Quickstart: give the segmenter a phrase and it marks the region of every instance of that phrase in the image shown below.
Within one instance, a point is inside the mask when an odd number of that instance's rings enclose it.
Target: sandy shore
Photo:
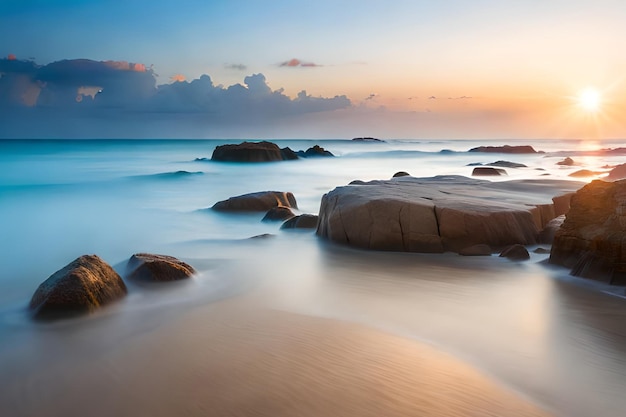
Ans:
[[[95,358],[77,359],[70,369],[67,364],[57,363],[3,389],[2,402],[9,415],[88,416],[380,416],[486,417],[546,416],[550,415],[496,384],[471,367],[428,346],[351,323],[310,317],[250,306],[241,300],[224,302],[200,308],[148,333],[138,335],[128,342]],[[20,402],[26,391],[30,400]]]

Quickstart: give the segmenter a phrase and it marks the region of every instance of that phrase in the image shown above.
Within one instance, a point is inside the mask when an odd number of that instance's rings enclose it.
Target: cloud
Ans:
[[[368,101],[371,100],[376,99],[374,98],[378,97],[378,94],[374,93],[372,93],[368,95],[364,100]]]
[[[243,71],[247,70],[247,66],[243,64],[224,64],[224,68],[227,69],[235,70],[239,71]]]
[[[154,71],[123,61],[62,60],[41,66],[29,61],[0,59],[0,123],[3,127],[0,137],[154,137],[173,136],[206,137],[207,132],[216,130],[236,132],[249,131],[274,126],[293,118],[306,118],[311,114],[350,108],[352,104],[346,96],[315,97],[302,90],[295,98],[288,97],[282,89],[273,90],[262,73],[245,76],[243,83],[229,86],[214,85],[208,74],[187,82],[180,73],[172,77],[175,82],[157,86]]]
[[[175,82],[183,82],[187,79],[186,78],[184,75],[180,74],[176,74],[170,77],[170,81]]]
[[[281,67],[319,67],[323,65],[319,65],[312,62],[308,62],[302,61],[296,58],[292,58],[292,59],[283,62],[278,65]]]

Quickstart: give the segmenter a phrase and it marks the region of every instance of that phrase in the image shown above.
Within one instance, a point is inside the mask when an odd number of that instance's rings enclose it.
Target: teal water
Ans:
[[[567,271],[544,265],[545,255],[534,255],[529,263],[517,264],[495,258],[469,259],[450,254],[434,255],[365,252],[337,246],[318,240],[312,232],[289,233],[279,230],[279,225],[260,222],[262,214],[229,215],[206,210],[216,202],[238,194],[265,190],[292,191],[297,198],[300,213],[317,213],[322,194],[355,180],[389,179],[396,171],[406,171],[414,176],[471,175],[470,163],[487,163],[502,159],[527,164],[528,168],[508,169],[508,178],[571,178],[567,175],[579,169],[606,171],[603,167],[626,162],[624,153],[598,154],[589,150],[620,147],[624,141],[593,143],[582,141],[522,141],[546,153],[527,155],[474,154],[466,150],[484,144],[500,145],[512,142],[448,141],[389,141],[385,143],[359,143],[343,140],[317,141],[275,141],[298,151],[319,143],[338,157],[329,159],[311,159],[262,164],[217,163],[196,158],[210,158],[214,147],[227,141],[151,140],[145,141],[0,141],[0,370],[0,385],[27,386],[34,367],[46,373],[45,361],[68,361],[75,355],[86,361],[194,307],[264,287],[271,305],[285,310],[358,322],[429,343],[471,362],[501,382],[564,417],[622,417],[626,408],[626,299],[606,294],[598,287],[567,276]],[[51,274],[82,254],[95,253],[118,268],[135,252],[165,253],[187,260],[201,272],[193,283],[147,293],[131,287],[128,299],[101,314],[109,320],[83,319],[59,327],[68,338],[59,338],[57,327],[41,328],[30,321],[25,307],[37,286]],[[17,388],[18,396],[0,393],[0,408],[10,415],[25,415],[23,405],[46,393]],[[564,168],[555,163],[570,155],[578,165]],[[248,240],[263,233],[275,235],[274,239]]]

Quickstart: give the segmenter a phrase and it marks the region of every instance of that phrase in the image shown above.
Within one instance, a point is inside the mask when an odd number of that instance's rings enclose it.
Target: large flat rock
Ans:
[[[430,252],[457,251],[473,245],[484,244],[497,248],[513,244],[534,244],[542,228],[552,219],[568,209],[567,196],[553,201],[553,197],[571,193],[584,185],[578,182],[562,180],[518,180],[502,182],[494,182],[458,176],[440,176],[429,178],[417,178],[404,176],[387,180],[364,182],[357,181],[350,185],[336,188],[323,196],[320,209],[317,234],[333,241],[368,249],[417,252]]]

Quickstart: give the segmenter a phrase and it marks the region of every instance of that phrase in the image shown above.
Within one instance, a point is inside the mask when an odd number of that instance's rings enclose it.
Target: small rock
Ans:
[[[500,160],[490,163],[486,164],[486,166],[500,167],[505,168],[522,168],[527,167],[527,165],[519,163],[517,163],[509,161]]]
[[[618,165],[614,167],[604,179],[605,180],[610,181],[614,181],[626,178],[626,163],[624,164]]]
[[[557,162],[556,165],[567,166],[571,166],[575,165],[575,163],[573,159],[569,157],[567,157],[561,161]]]
[[[545,248],[541,247],[534,249],[533,253],[538,254],[550,254],[550,249]]]
[[[297,208],[297,204],[295,198],[291,192],[264,191],[262,192],[250,193],[234,197],[218,202],[213,205],[212,209],[220,211],[267,211],[273,207],[282,206],[286,207]]]
[[[281,229],[292,229],[297,228],[314,229],[317,227],[318,215],[304,214],[292,218],[288,220],[281,225]]]
[[[164,282],[185,279],[191,277],[195,272],[194,268],[182,261],[172,256],[143,253],[133,254],[127,264],[128,278],[135,280],[147,282]]]
[[[584,169],[573,172],[567,176],[572,177],[579,178],[595,176],[602,174],[602,172],[592,171]]]
[[[506,171],[503,169],[496,168],[490,167],[475,167],[472,172],[472,176],[497,176],[508,175]]]
[[[263,218],[262,221],[266,222],[271,221],[284,221],[289,219],[295,216],[289,207],[279,206],[269,209]]]
[[[296,152],[297,156],[306,158],[311,157],[334,157],[334,156],[331,152],[326,150],[318,145],[314,145],[314,146],[310,148],[305,151],[300,151]]]
[[[410,176],[410,174],[404,171],[398,171],[400,172],[396,172],[393,176],[393,178],[408,176]]]
[[[510,246],[506,248],[500,253],[499,257],[504,257],[511,260],[528,260],[530,257],[529,253],[524,246],[519,244],[515,244]]]

